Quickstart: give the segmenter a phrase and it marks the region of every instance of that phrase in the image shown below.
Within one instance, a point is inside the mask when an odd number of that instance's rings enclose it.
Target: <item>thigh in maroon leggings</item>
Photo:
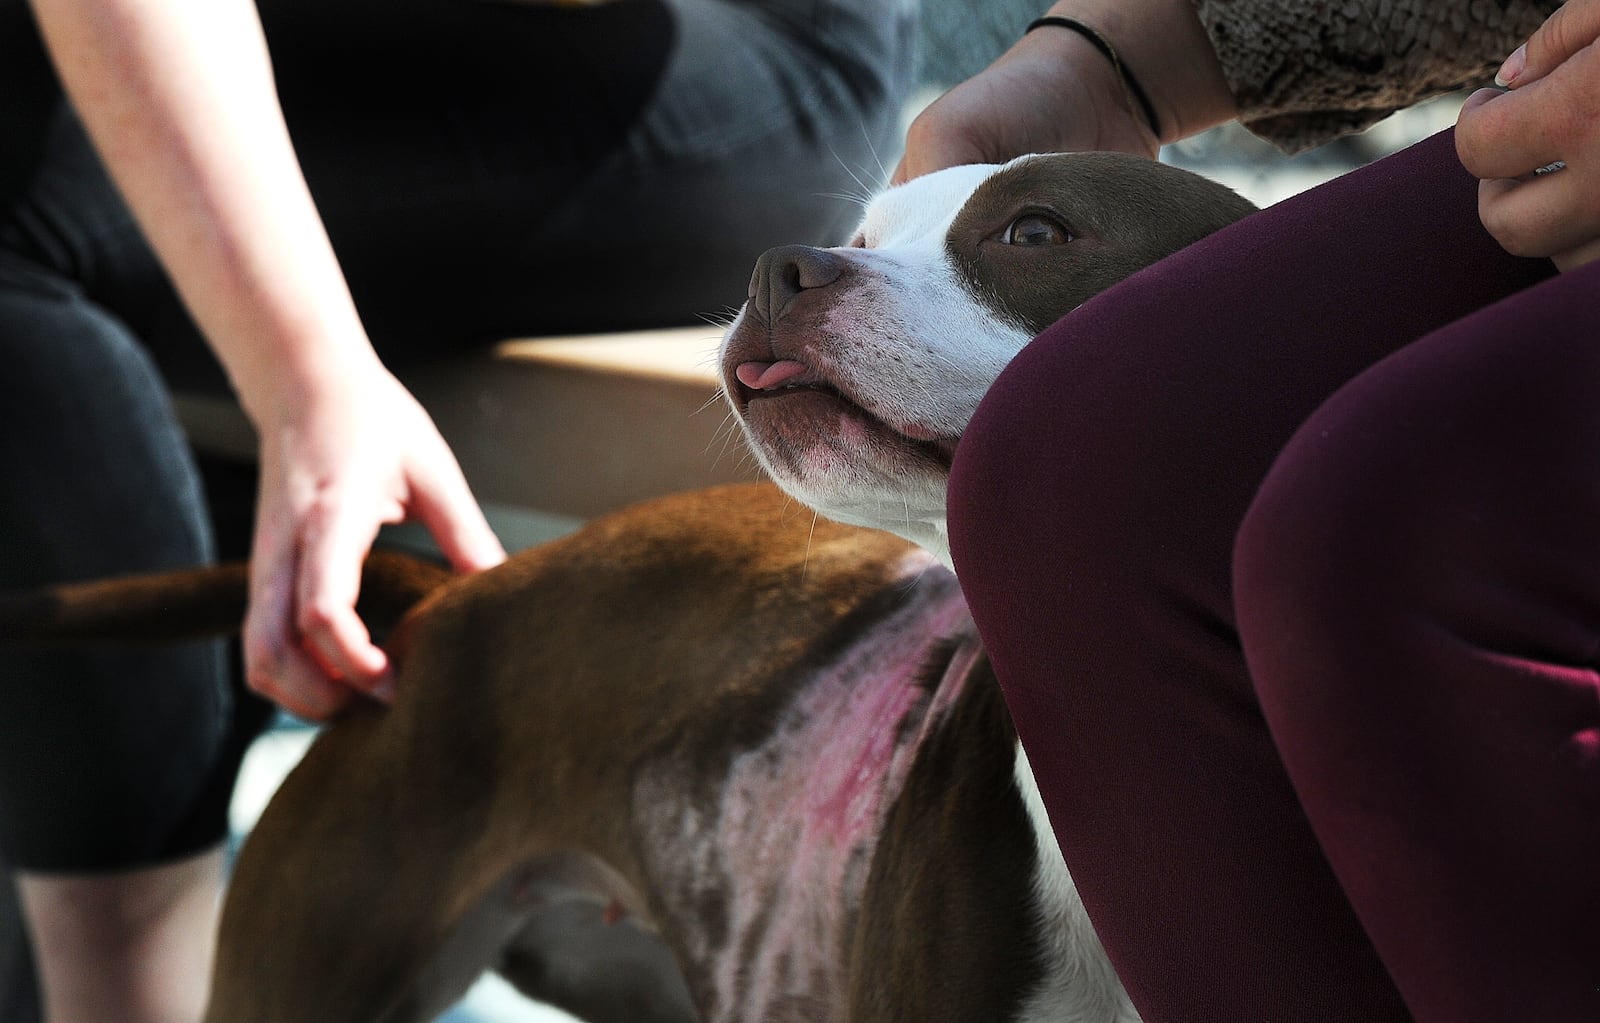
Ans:
[[[1348,383],[1301,428],[1278,459],[1245,519],[1235,554],[1235,601],[1247,662],[1276,744],[1323,850],[1416,1017],[1432,1021],[1600,1021],[1600,686],[1596,674],[1600,594],[1600,275],[1600,264],[1516,295],[1405,348]]]
[[[1513,938],[1514,913],[1472,926],[1506,928],[1492,949],[1436,940],[1473,912],[1469,901],[1448,920],[1432,915],[1441,903],[1520,881],[1480,876],[1493,853],[1488,844],[1456,856],[1458,814],[1434,818],[1406,804],[1493,772],[1465,722],[1444,741],[1391,724],[1383,760],[1365,746],[1366,719],[1386,713],[1384,687],[1350,659],[1303,668],[1349,635],[1298,589],[1311,567],[1369,574],[1312,589],[1317,600],[1361,604],[1374,618],[1419,627],[1395,594],[1384,607],[1364,587],[1381,566],[1353,549],[1360,534],[1295,532],[1313,508],[1335,521],[1361,468],[1348,464],[1341,484],[1310,459],[1284,459],[1282,497],[1263,496],[1241,551],[1253,672],[1247,668],[1235,607],[1234,544],[1261,483],[1303,423],[1293,454],[1323,429],[1311,416],[1339,390],[1387,358],[1551,277],[1549,263],[1508,257],[1477,224],[1475,182],[1458,166],[1449,133],[1239,223],[1087,303],[1024,351],[995,385],[961,443],[950,487],[950,527],[955,560],[1086,905],[1134,999],[1151,1023],[1511,1019],[1487,1007],[1457,1014],[1476,986],[1497,986],[1491,957]],[[1580,587],[1551,621],[1503,623],[1524,645],[1539,627],[1572,631],[1563,644],[1481,652],[1477,663],[1517,675],[1548,654],[1567,666],[1559,684],[1522,688],[1532,704],[1559,692],[1561,706],[1529,708],[1526,714],[1567,735],[1571,772],[1544,784],[1592,788],[1597,696],[1582,661],[1600,609]],[[1419,830],[1387,842],[1360,813],[1378,790]],[[1389,512],[1438,481],[1410,479],[1413,488],[1391,495],[1372,479],[1363,518]],[[1499,571],[1528,538],[1500,536],[1498,552],[1475,550],[1483,574]],[[1569,307],[1600,288],[1588,273],[1548,284]],[[1600,413],[1567,407],[1568,428],[1600,439]],[[1549,452],[1528,429],[1506,451],[1528,446],[1526,474]],[[1570,516],[1600,521],[1600,502],[1572,493]],[[1407,697],[1447,718],[1455,709],[1434,706],[1447,682]],[[1425,759],[1435,784],[1387,779]],[[1600,562],[1574,546],[1568,584]],[[1500,840],[1528,825],[1526,817],[1482,824]],[[1492,596],[1464,590],[1453,595],[1485,614]],[[1419,874],[1437,881],[1409,902],[1399,897]],[[1384,677],[1414,682],[1420,654]],[[1325,804],[1340,841],[1321,842]],[[1560,816],[1572,794],[1531,813]],[[1400,398],[1388,414],[1427,418]],[[1500,596],[1526,617],[1537,601]],[[1569,472],[1538,491],[1580,486]],[[1529,766],[1500,790],[1535,782]],[[1565,540],[1542,534],[1541,558]],[[1452,798],[1498,813],[1463,790]],[[1535,855],[1498,865],[1514,875]],[[1389,861],[1414,855],[1408,876]]]

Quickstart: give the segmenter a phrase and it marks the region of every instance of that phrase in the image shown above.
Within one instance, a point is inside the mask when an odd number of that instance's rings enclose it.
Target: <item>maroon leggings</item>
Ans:
[[[1252,217],[1102,294],[1047,331],[998,380],[962,441],[950,486],[950,527],[956,564],[1090,915],[1147,1023],[1368,1023],[1412,1019],[1436,1023],[1593,1023],[1600,1018],[1600,446],[1600,263],[1557,277],[1547,262],[1508,257],[1479,226],[1475,190],[1447,134]]]

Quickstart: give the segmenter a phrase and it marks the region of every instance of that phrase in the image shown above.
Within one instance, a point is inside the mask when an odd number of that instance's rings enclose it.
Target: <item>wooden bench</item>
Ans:
[[[760,476],[718,392],[714,360],[720,332],[709,326],[629,333],[513,340],[405,377],[405,383],[426,407],[453,448],[476,495],[508,547],[520,547],[555,536],[600,513],[656,495]],[[177,396],[178,415],[195,446],[204,453],[239,459],[254,459],[255,434],[235,403],[222,397]],[[399,530],[398,543],[415,537],[416,530]]]

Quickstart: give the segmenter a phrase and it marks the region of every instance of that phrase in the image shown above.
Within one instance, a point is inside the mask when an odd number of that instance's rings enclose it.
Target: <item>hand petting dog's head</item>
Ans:
[[[1098,292],[1255,209],[1223,186],[1182,170],[1139,158],[1104,152],[1022,157],[1007,164],[955,167],[883,192],[869,206],[851,247],[828,249],[792,246],[770,250],[759,259],[749,287],[749,300],[727,333],[719,357],[724,390],[759,461],[782,489],[834,519],[897,532],[948,561],[945,492],[953,452],[981,397],[1011,358],[1040,331]]]

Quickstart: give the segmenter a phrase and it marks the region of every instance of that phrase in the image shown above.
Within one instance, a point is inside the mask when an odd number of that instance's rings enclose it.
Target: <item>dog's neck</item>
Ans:
[[[891,530],[930,553],[945,567],[954,572],[954,567],[949,545],[947,519],[941,517],[927,521],[906,523],[904,530],[898,527]]]

